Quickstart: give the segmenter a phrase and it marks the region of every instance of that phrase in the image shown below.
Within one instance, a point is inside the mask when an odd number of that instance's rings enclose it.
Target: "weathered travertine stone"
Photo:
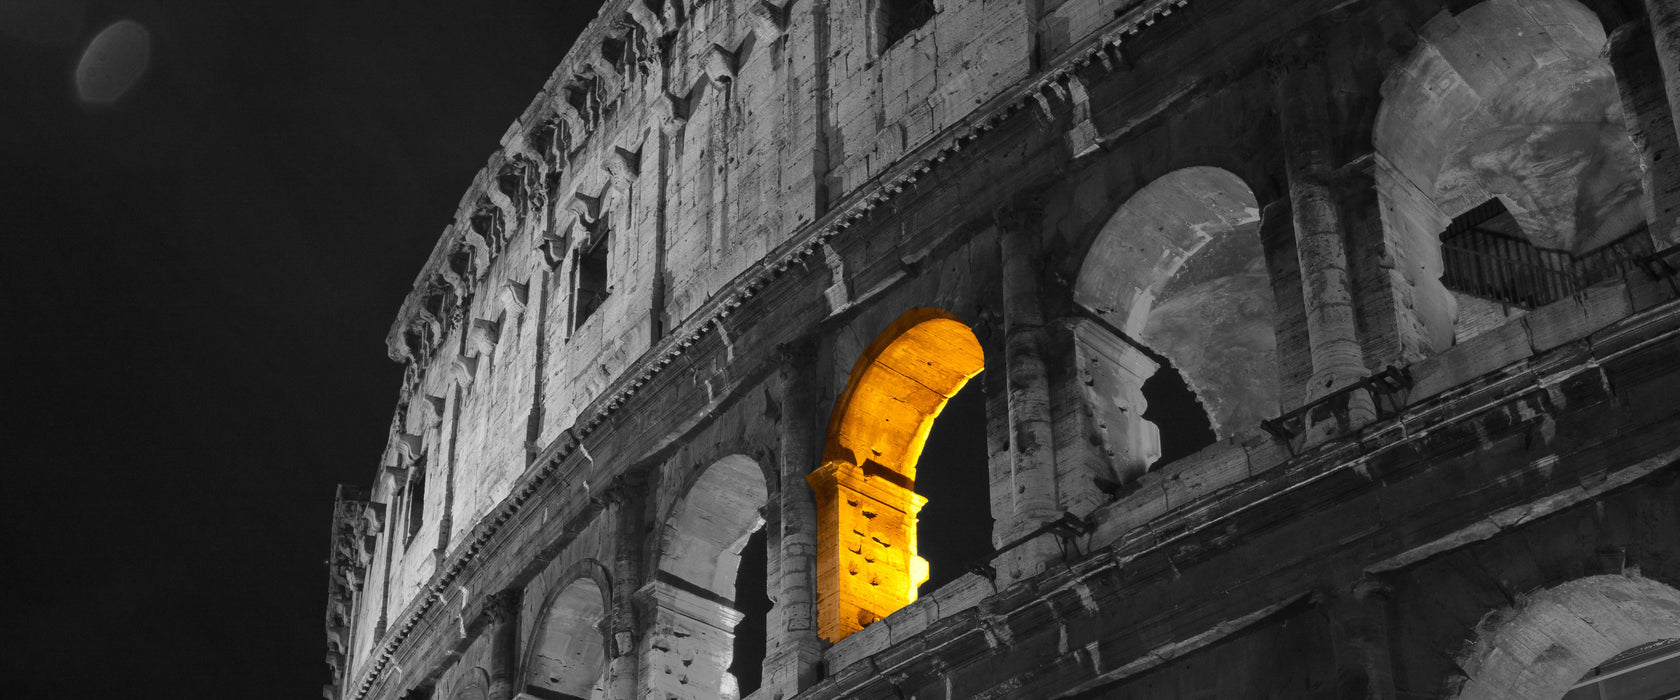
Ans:
[[[1675,154],[1672,3],[1611,4],[1555,0],[1234,2],[1229,0],[608,0],[463,195],[385,340],[404,377],[368,489],[341,489],[333,516],[325,626],[330,698],[826,699],[831,698],[1552,697],[1641,640],[1680,636],[1669,615],[1680,577],[1680,254],[1600,253],[1642,225],[1671,243]],[[952,396],[979,379],[984,463],[936,466],[984,485],[939,494],[927,438]],[[1498,244],[1448,254],[1443,231],[1494,198],[1504,207]],[[965,516],[993,551],[956,562],[929,533]],[[1519,308],[1500,300],[1587,264],[1602,266],[1546,302]],[[1479,288],[1443,283],[1447,260],[1480,267]],[[740,572],[758,541],[767,559],[764,580]],[[956,577],[929,591],[930,560]]]

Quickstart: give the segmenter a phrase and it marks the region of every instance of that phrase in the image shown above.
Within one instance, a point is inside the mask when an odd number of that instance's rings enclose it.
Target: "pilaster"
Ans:
[[[520,591],[509,589],[488,595],[483,604],[482,614],[487,618],[490,643],[487,700],[508,700],[513,699],[517,665],[517,619],[523,596]]]
[[[1660,249],[1680,242],[1680,147],[1670,104],[1664,90],[1664,80],[1649,22],[1636,20],[1622,25],[1609,36],[1608,57],[1615,74],[1628,134],[1638,151],[1641,164],[1642,203],[1654,244]]]
[[[771,629],[764,685],[791,697],[815,683],[819,674],[823,643],[817,636],[816,594],[817,526],[816,501],[804,478],[816,464],[818,425],[815,391],[816,352],[813,342],[804,341],[782,347],[778,377],[781,381],[780,444],[780,547],[779,578],[770,582],[776,600],[779,628]]]
[[[1653,47],[1658,63],[1661,67],[1662,83],[1671,113],[1680,112],[1680,4],[1669,0],[1645,0],[1644,4],[1648,15]],[[1673,129],[1680,129],[1680,123],[1673,123]],[[1675,135],[1680,139],[1680,130]]]
[[[1043,211],[1035,207],[1014,205],[1001,208],[995,213],[1002,270],[1009,445],[1012,468],[1008,488],[1013,503],[1009,514],[995,514],[1008,520],[1006,541],[1022,537],[1061,515],[1056,474],[1056,459],[1051,404],[1050,376],[1044,356],[1045,326],[1041,297],[1039,244]],[[1040,535],[1036,541],[1011,550],[994,562],[1002,585],[1043,572],[1045,564],[1060,552],[1051,535]]]
[[[642,547],[647,530],[644,524],[647,486],[645,476],[638,472],[627,472],[616,477],[603,497],[610,505],[615,523],[613,579],[609,636],[608,697],[614,700],[630,700],[641,696],[638,646],[638,634],[642,631],[635,596],[642,580]]]

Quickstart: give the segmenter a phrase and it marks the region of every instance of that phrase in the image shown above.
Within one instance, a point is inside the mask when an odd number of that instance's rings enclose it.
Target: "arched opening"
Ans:
[[[751,668],[753,677],[760,673],[763,643],[736,645],[737,629],[763,636],[765,608],[756,609],[754,621],[745,624],[742,600],[765,595],[762,591],[737,591],[737,581],[750,581],[762,588],[766,579],[763,571],[742,573],[743,554],[749,545],[757,547],[756,561],[764,561],[764,536],[753,537],[764,528],[762,512],[768,501],[765,477],[753,459],[733,454],[709,465],[674,508],[664,527],[657,574],[651,586],[652,602],[657,605],[655,631],[649,637],[650,680],[655,690],[676,697],[738,698],[743,693],[739,680],[729,669]],[[735,659],[738,650],[759,649],[757,659]]]
[[[773,604],[767,594],[768,564],[767,528],[760,527],[750,535],[741,551],[735,586],[735,607],[742,616],[734,631],[731,661],[728,673],[735,677],[740,695],[745,696],[757,690],[761,685],[768,638],[767,615]]]
[[[950,398],[985,368],[982,347],[968,326],[946,311],[922,307],[907,312],[879,334],[856,361],[831,416],[822,466],[807,477],[815,493],[818,516],[818,635],[835,642],[916,600],[919,586],[928,578],[928,562],[918,554],[917,517],[927,499],[916,492],[917,467],[933,425]],[[983,461],[965,468],[984,470]]]
[[[1127,200],[1103,226],[1083,262],[1074,289],[1075,301],[1102,319],[1101,324],[1082,324],[1074,329],[1081,370],[1090,374],[1097,428],[1115,470],[1108,480],[1130,482],[1156,461],[1190,454],[1218,438],[1230,437],[1277,413],[1279,392],[1273,295],[1260,240],[1258,207],[1252,191],[1235,175],[1219,168],[1193,167],[1170,172],[1145,186]]]
[[[1592,11],[1574,0],[1486,0],[1457,14],[1443,13],[1421,29],[1417,47],[1386,79],[1373,135],[1377,183],[1388,250],[1408,288],[1418,336],[1414,342],[1421,354],[1435,353],[1558,296],[1545,287],[1566,290],[1595,282],[1594,271],[1627,252],[1626,246],[1649,247],[1641,204],[1640,159],[1626,129],[1614,74],[1604,54],[1606,35]]]
[[[1646,700],[1673,697],[1680,692],[1680,645],[1680,590],[1639,576],[1605,575],[1576,579],[1527,597],[1517,609],[1494,612],[1481,626],[1484,631],[1458,665],[1467,673],[1456,695],[1457,700],[1581,700]]]
[[[1159,433],[1159,462],[1165,464],[1189,455],[1214,442],[1216,437],[1208,417],[1200,402],[1179,371],[1168,362],[1160,362],[1160,369],[1142,384],[1141,392],[1147,407],[1142,414],[1142,418],[1154,425],[1172,427]]]
[[[933,423],[918,463],[916,493],[928,498],[917,518],[917,551],[928,563],[928,577],[919,590],[934,591],[965,573],[969,565],[985,561],[991,553],[994,522],[989,508],[990,492],[986,438],[986,396],[982,382],[971,382],[949,398]]]
[[[589,578],[580,578],[570,584],[552,600],[537,626],[524,672],[523,693],[540,700],[598,700],[605,698],[606,648],[602,628],[606,607],[603,593],[595,581]]]

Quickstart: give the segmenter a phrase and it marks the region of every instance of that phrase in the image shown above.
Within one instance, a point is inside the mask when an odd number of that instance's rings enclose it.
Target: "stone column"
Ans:
[[[490,639],[487,700],[511,700],[514,696],[514,689],[518,662],[517,635],[517,619],[523,596],[520,591],[509,589],[492,594],[485,599],[483,610],[490,626],[487,632]]]
[[[1663,76],[1649,24],[1644,21],[1635,20],[1622,25],[1610,35],[1608,54],[1616,79],[1629,137],[1638,149],[1642,167],[1642,202],[1653,240],[1659,249],[1680,242],[1680,149],[1671,108],[1663,86]]]
[[[636,591],[641,587],[641,566],[643,546],[647,532],[643,520],[647,487],[645,476],[638,472],[627,472],[616,477],[604,496],[613,508],[616,536],[611,602],[610,633],[607,696],[613,700],[631,700],[640,696],[638,634],[640,630],[635,598]]]
[[[769,656],[763,685],[790,697],[816,683],[824,645],[817,636],[815,601],[816,594],[817,514],[814,496],[805,478],[818,464],[815,346],[810,340],[783,346],[778,376],[781,382],[780,450],[780,579],[771,583],[782,628],[770,630]]]
[[[1329,88],[1322,41],[1310,35],[1299,37],[1274,59],[1271,66],[1277,107],[1283,131],[1283,145],[1313,371],[1306,399],[1312,401],[1367,376],[1356,321],[1356,308],[1342,223],[1333,180],[1335,164],[1330,142],[1335,126],[1331,120]],[[1376,418],[1370,397],[1358,391],[1349,406],[1347,420],[1352,427],[1367,423]]]
[[[1680,112],[1680,4],[1670,0],[1645,0],[1653,45],[1663,78],[1663,85],[1671,112]],[[1680,122],[1674,125],[1680,129]],[[1675,135],[1680,138],[1680,131]]]
[[[1040,525],[1059,517],[1049,373],[1044,358],[1044,316],[1041,304],[1038,251],[1042,210],[1007,206],[996,211],[1002,273],[1009,443],[1012,466],[1008,488],[1012,503],[1010,541],[1024,535]],[[1047,553],[1057,550],[1051,543],[1019,548],[997,563],[1001,583],[1041,572]]]

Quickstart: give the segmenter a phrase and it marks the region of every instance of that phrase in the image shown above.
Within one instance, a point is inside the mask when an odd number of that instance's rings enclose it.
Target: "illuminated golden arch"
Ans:
[[[983,350],[969,327],[950,313],[936,308],[917,308],[906,313],[880,333],[857,360],[832,413],[821,467],[806,478],[814,491],[818,514],[817,600],[819,635],[834,642],[916,600],[918,586],[928,578],[927,562],[917,555],[916,516],[926,499],[913,492],[917,463],[933,422],[950,398],[984,368]]]

